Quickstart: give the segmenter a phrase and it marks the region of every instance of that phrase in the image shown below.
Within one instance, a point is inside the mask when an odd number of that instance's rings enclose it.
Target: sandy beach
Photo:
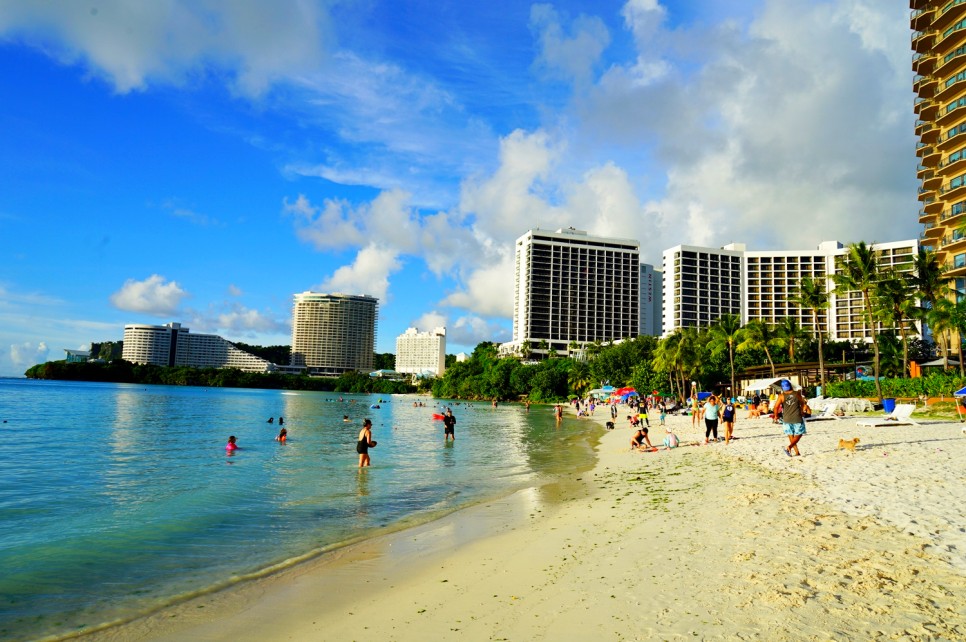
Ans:
[[[177,605],[135,622],[87,637],[102,640],[583,640],[722,639],[799,640],[861,639],[966,640],[966,522],[961,514],[966,494],[966,439],[957,423],[927,422],[920,426],[857,427],[855,418],[810,423],[800,446],[802,457],[788,458],[781,450],[787,440],[769,419],[744,419],[741,412],[732,444],[686,445],[671,451],[631,452],[626,420],[602,436],[596,468],[555,484],[463,510],[426,525],[360,543],[280,573]],[[685,445],[704,441],[687,417],[667,418]],[[861,438],[855,453],[835,449],[839,439]],[[651,440],[658,445],[664,437],[655,412],[651,415]],[[604,423],[604,412],[584,421]]]

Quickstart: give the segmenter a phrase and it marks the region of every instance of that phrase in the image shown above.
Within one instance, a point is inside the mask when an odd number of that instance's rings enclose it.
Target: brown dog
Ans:
[[[859,438],[854,438],[850,440],[840,439],[838,443],[837,449],[846,449],[854,453],[855,451],[856,445],[860,442]]]

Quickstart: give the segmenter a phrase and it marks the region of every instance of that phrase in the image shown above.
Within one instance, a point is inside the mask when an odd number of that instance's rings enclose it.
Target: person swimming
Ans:
[[[275,440],[280,442],[281,443],[285,443],[287,440],[287,429],[283,428],[282,428],[279,433]]]
[[[228,439],[228,441],[225,447],[226,451],[230,453],[238,449],[235,436],[231,435]]]

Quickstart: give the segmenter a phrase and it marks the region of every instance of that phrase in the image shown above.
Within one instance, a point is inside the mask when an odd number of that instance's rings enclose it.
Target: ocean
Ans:
[[[549,406],[533,406],[528,414],[521,404],[458,403],[408,395],[352,395],[335,393],[0,379],[0,578],[0,639],[21,640],[63,636],[111,622],[125,621],[187,597],[213,591],[367,537],[430,520],[461,507],[553,481],[562,475],[591,468],[600,428],[595,423],[566,418],[558,425]],[[372,467],[360,473],[354,444],[365,416],[373,420]],[[431,419],[446,404],[456,415],[456,443],[444,443],[442,422]],[[284,445],[274,441],[282,415],[290,438]],[[224,447],[229,435],[236,435],[239,449],[229,457]]]

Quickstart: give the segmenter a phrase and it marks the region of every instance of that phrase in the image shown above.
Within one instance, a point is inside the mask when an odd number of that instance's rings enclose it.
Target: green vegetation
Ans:
[[[49,362],[31,367],[25,374],[28,378],[41,379],[68,380],[212,387],[229,387],[271,389],[304,390],[388,394],[413,392],[414,388],[406,382],[391,381],[372,378],[363,373],[347,373],[336,379],[327,379],[271,373],[250,373],[235,369],[196,368],[188,367],[164,367],[147,364],[134,364],[120,359],[109,363],[67,363],[63,361]]]

